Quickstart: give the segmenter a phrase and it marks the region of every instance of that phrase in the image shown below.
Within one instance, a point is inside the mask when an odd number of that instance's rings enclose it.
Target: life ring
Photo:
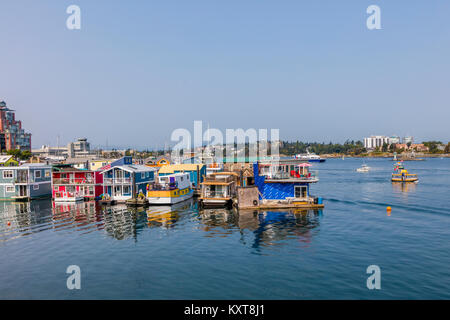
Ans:
[[[258,205],[258,201],[257,200],[253,200],[253,205],[256,206]]]

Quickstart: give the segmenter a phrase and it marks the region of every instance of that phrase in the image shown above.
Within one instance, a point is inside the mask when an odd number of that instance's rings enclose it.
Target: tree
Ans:
[[[445,153],[450,153],[450,143],[449,141],[444,150]]]

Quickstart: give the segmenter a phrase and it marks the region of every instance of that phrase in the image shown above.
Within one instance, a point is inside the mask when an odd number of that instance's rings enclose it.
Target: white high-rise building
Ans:
[[[386,143],[386,144],[390,144],[390,138],[386,136],[370,136],[372,137],[364,138],[364,147],[367,149],[374,149],[378,147],[382,148],[381,147]]]
[[[410,143],[413,144],[414,142],[414,138],[412,136],[408,136],[403,138],[403,143],[406,144]]]

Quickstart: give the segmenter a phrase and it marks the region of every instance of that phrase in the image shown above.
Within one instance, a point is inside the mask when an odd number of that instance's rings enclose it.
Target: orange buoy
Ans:
[[[11,224],[11,222],[8,221],[7,224],[9,227]]]

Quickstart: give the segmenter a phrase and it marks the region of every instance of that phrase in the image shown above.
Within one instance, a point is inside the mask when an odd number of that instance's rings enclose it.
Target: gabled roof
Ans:
[[[0,163],[5,163],[11,159],[12,158],[14,157],[11,155],[0,155]]]
[[[120,166],[115,166],[102,171],[101,173],[103,173],[109,171],[113,169],[119,169],[130,172],[150,172],[157,171],[157,169],[155,168],[150,167],[142,165],[122,165]]]

